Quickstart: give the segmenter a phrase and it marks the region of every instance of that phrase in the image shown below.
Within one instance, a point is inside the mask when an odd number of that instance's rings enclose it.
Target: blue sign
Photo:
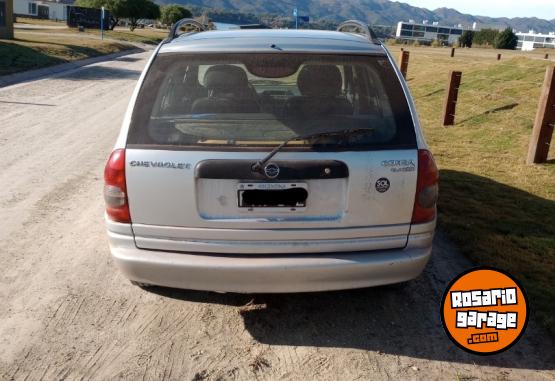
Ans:
[[[299,21],[308,23],[310,20],[309,16],[299,16],[298,19],[299,17]]]

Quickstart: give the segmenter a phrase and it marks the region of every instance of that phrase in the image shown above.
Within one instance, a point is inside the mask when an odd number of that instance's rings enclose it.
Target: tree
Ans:
[[[146,5],[146,9],[144,14],[144,18],[152,20],[156,20],[160,18],[161,14],[160,6],[155,3],[152,1],[148,1]]]
[[[160,9],[158,5],[149,0],[124,0],[125,5],[124,16],[122,17],[129,19],[130,25],[130,30],[132,31],[137,27],[139,19],[156,19],[160,17]]]
[[[125,13],[125,9],[126,5],[125,0],[106,0],[106,7],[109,11],[111,20],[110,29],[113,30]]]
[[[507,49],[514,50],[516,47],[518,42],[518,38],[511,28],[507,28],[500,33],[499,33],[495,39],[494,44],[495,49]]]
[[[76,0],[75,5],[90,8],[100,9],[103,5],[109,12],[111,17],[110,28],[112,31],[121,18],[128,18],[131,24],[130,29],[134,30],[137,25],[139,19],[158,19],[160,16],[160,7],[150,0]]]
[[[474,36],[474,32],[469,30],[465,30],[459,39],[459,46],[464,48],[465,47],[471,48],[472,46]]]
[[[181,6],[174,4],[170,4],[162,7],[160,20],[162,24],[169,25],[173,24],[179,20],[185,18],[191,18],[192,14],[189,10]]]

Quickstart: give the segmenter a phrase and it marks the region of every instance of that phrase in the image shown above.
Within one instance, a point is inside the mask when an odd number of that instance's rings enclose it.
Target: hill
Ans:
[[[283,0],[275,1],[253,0],[157,0],[161,3],[176,3],[214,9],[222,9],[244,13],[261,14],[270,14],[291,17],[293,8],[297,6],[301,15],[308,15],[313,19],[325,19],[333,21],[342,21],[348,19],[359,19],[375,25],[394,25],[399,21],[412,19],[418,22],[426,19],[430,22],[437,21],[445,25],[455,25],[459,24],[470,26],[475,22],[481,27],[492,27],[499,28],[510,27],[520,31],[527,31],[531,29],[541,32],[555,31],[555,20],[544,20],[537,18],[495,18],[465,14],[449,8],[440,8],[433,11],[423,8],[415,7],[408,4],[386,0]]]

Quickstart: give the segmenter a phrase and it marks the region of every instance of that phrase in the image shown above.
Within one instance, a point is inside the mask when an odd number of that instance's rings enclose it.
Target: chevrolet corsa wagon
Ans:
[[[425,142],[407,85],[386,48],[361,24],[350,22],[339,31],[263,30],[205,31],[177,35],[177,30],[155,50],[142,75],[131,99],[118,140],[105,168],[106,221],[112,257],[119,268],[134,284],[229,292],[298,292],[359,288],[407,281],[420,275],[430,257],[435,226],[439,173]]]

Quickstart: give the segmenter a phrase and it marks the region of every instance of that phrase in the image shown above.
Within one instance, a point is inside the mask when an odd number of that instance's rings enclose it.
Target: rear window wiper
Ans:
[[[260,160],[255,163],[251,168],[253,172],[258,172],[262,173],[263,168],[266,163],[276,154],[289,143],[293,141],[313,139],[317,138],[333,136],[339,136],[346,137],[352,134],[359,133],[366,133],[373,132],[374,128],[357,128],[355,129],[349,129],[316,133],[305,135],[295,136],[286,140],[273,149],[270,153]]]

